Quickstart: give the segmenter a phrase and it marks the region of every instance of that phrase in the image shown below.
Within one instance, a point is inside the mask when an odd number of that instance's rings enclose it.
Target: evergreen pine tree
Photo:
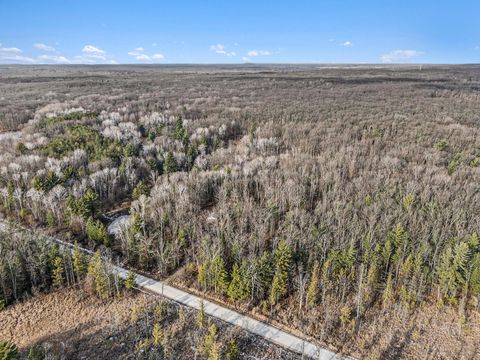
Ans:
[[[256,260],[254,264],[252,288],[253,292],[253,300],[261,300],[266,297],[270,290],[273,278],[273,273],[274,271],[272,263],[272,259],[270,253],[264,252],[261,257]]]
[[[10,360],[17,359],[18,357],[18,349],[16,345],[8,341],[0,341],[0,359],[3,360]]]
[[[136,286],[135,276],[135,274],[133,271],[129,270],[127,276],[125,280],[125,287],[128,291]]]
[[[5,206],[8,210],[12,210],[14,203],[14,198],[15,186],[12,180],[9,180],[7,184],[7,195],[4,202]]]
[[[110,237],[107,230],[106,226],[102,222],[98,220],[94,220],[93,217],[90,217],[87,222],[86,229],[87,235],[89,239],[98,243],[102,243],[106,246],[110,246]]]
[[[219,346],[216,341],[217,335],[218,330],[215,324],[212,323],[209,328],[208,332],[204,339],[201,349],[202,353],[206,356],[208,360],[215,360],[219,359],[220,354],[219,353]]]
[[[97,251],[90,261],[88,268],[88,273],[89,277],[93,280],[96,294],[101,298],[104,299],[108,298],[109,294],[108,281],[108,276],[106,273],[102,259],[99,251]]]
[[[282,240],[278,245],[274,255],[275,271],[270,292],[270,302],[272,305],[276,304],[279,300],[287,294],[288,289],[289,275],[291,267],[292,259],[292,253],[290,247]]]
[[[208,360],[220,360],[220,345],[216,340],[212,345],[209,355],[207,359]]]
[[[125,157],[131,157],[135,155],[135,149],[133,145],[129,143],[124,147],[124,149],[123,153]]]
[[[246,264],[245,261],[242,265],[234,264],[232,271],[231,280],[230,285],[229,283],[227,294],[231,300],[246,300],[250,294],[250,284],[248,276],[246,269]]]
[[[290,272],[292,261],[292,252],[288,244],[284,241],[280,241],[275,252],[274,258],[275,264],[275,269],[283,272],[288,274]]]
[[[235,339],[231,339],[233,340],[230,340],[227,346],[226,356],[226,360],[235,360],[239,359],[240,355],[240,350],[237,342]]]
[[[178,319],[183,323],[185,322],[186,318],[185,311],[183,306],[180,306],[178,310]]]
[[[464,287],[467,281],[467,273],[468,263],[471,257],[472,250],[467,242],[460,242],[447,248],[442,255],[437,271],[439,282],[440,293],[447,297],[448,301],[455,301],[455,298],[460,287]]]
[[[178,170],[178,166],[175,158],[172,152],[168,152],[165,159],[163,166],[163,169],[166,174],[172,173],[177,171]]]
[[[319,277],[320,265],[318,261],[315,261],[311,274],[308,286],[306,299],[308,304],[308,305],[313,306],[317,303],[318,299],[319,285]]]
[[[239,266],[235,263],[233,267],[231,277],[231,281],[228,288],[227,294],[231,301],[232,300],[237,300],[239,299],[239,295],[238,290],[240,286],[241,282]]]
[[[197,281],[203,288],[203,290],[205,290],[207,286],[207,282],[206,265],[202,264],[201,263],[198,267],[197,274]]]
[[[56,258],[61,257],[59,245],[56,243],[54,243],[50,248],[48,254],[48,266],[51,273],[53,274],[54,266],[54,262]]]
[[[55,287],[59,287],[63,284],[64,278],[64,271],[63,260],[60,256],[56,256],[58,257],[55,257],[52,263],[53,267],[52,274],[52,278],[53,284]]]
[[[287,291],[285,280],[285,274],[277,271],[274,276],[271,287],[270,292],[270,304],[275,305],[283,295],[285,295]]]
[[[80,249],[77,242],[75,242],[74,246],[73,257],[73,261],[74,271],[79,281],[86,273],[87,267],[87,260],[85,255]]]
[[[394,302],[393,283],[392,279],[392,275],[390,272],[387,277],[387,281],[383,294],[383,306],[384,310],[386,308]]]
[[[156,323],[153,328],[152,333],[152,342],[155,347],[159,347],[162,345],[164,338],[164,333],[159,323]]]
[[[175,139],[178,140],[184,141],[187,136],[188,139],[188,135],[185,128],[183,126],[183,120],[181,116],[178,116],[176,120],[175,127]]]
[[[394,229],[390,232],[389,236],[393,245],[394,249],[392,260],[394,264],[398,264],[401,260],[404,255],[404,253],[408,244],[408,235],[404,228],[403,228],[401,224],[397,224]]]
[[[227,272],[225,268],[225,264],[223,258],[217,255],[213,259],[209,267],[209,273],[208,275],[210,279],[207,279],[213,287],[215,292],[223,293],[228,290],[228,285]]]
[[[56,220],[53,213],[50,210],[47,214],[46,218],[47,226],[50,228],[54,228],[56,224]]]
[[[142,181],[140,180],[136,185],[132,192],[132,197],[134,200],[138,200],[142,194],[143,195],[148,196],[150,192],[150,190],[149,186]]]
[[[199,327],[202,328],[205,326],[205,309],[203,301],[200,302],[200,307],[196,315],[196,322]]]
[[[471,250],[472,255],[468,267],[467,272],[468,286],[468,290],[471,291],[472,295],[478,296],[480,293],[480,240],[477,234],[473,233],[470,237],[468,241],[469,246]]]

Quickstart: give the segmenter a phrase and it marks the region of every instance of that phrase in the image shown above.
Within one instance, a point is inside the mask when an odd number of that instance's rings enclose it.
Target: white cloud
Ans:
[[[74,63],[87,64],[94,64],[97,62],[94,58],[87,56],[75,56],[75,58]]]
[[[225,52],[225,46],[222,44],[218,44],[214,45],[211,45],[210,48],[211,51],[215,51],[217,53],[224,54]]]
[[[345,47],[349,47],[353,46],[353,43],[350,41],[345,41],[345,42],[341,44],[341,45]]]
[[[93,63],[97,63],[98,61],[103,62],[107,60],[106,53],[105,51],[99,48],[92,45],[85,45],[82,49],[82,50],[83,55],[74,57],[81,63],[84,63],[88,64]]]
[[[21,56],[17,54],[4,54],[0,53],[0,63],[35,63],[35,59],[29,57],[23,56]]]
[[[143,55],[144,49],[143,47],[138,47],[133,50],[129,52],[128,51],[128,55],[136,57],[138,57],[142,55]]]
[[[139,54],[141,55],[137,55],[135,58],[140,61],[150,61],[150,57],[148,55],[144,54]]]
[[[82,50],[83,53],[89,54],[93,54],[98,56],[101,55],[105,55],[105,51],[102,50],[92,45],[85,45]]]
[[[250,62],[250,58],[248,57],[242,57],[242,61],[245,62]]]
[[[73,62],[63,56],[59,55],[41,55],[35,58],[32,57],[19,55],[22,51],[21,49],[13,47],[7,48],[0,45],[0,63],[19,63],[42,64],[69,64]],[[40,50],[47,51],[55,51],[54,48],[44,44],[36,43],[32,46]]]
[[[68,64],[71,64],[71,61],[66,58],[67,57],[61,56],[54,56],[46,55],[42,55],[37,58],[37,62],[48,63]]]
[[[19,63],[42,64],[68,64],[72,63],[70,60],[63,56],[59,55],[48,55],[44,54],[35,58],[26,56],[19,55],[17,51],[4,51],[0,47],[0,63]]]
[[[0,47],[0,52],[7,53],[22,53],[22,50],[18,48],[14,47],[6,48],[8,47]]]
[[[106,55],[105,51],[101,50],[97,48],[93,47],[94,49],[90,48],[90,45],[86,45],[82,50],[83,54],[75,56],[75,60],[73,61],[74,63],[87,64],[103,64],[109,61],[109,60]]]
[[[40,50],[50,52],[55,51],[55,48],[42,43],[36,43],[32,46]]]
[[[252,50],[248,52],[247,55],[251,57],[264,56],[268,56],[272,55],[272,52],[263,50]]]
[[[142,47],[138,47],[133,50],[128,52],[128,56],[129,55],[133,57],[137,60],[140,61],[145,61],[158,60],[162,60],[166,57],[164,55],[160,53],[156,53],[152,55],[149,55],[144,53],[145,49]]]
[[[108,59],[107,58],[105,55],[99,54],[84,54],[83,57],[90,59],[95,61],[96,60],[104,61]]]
[[[222,44],[215,44],[217,45],[212,45],[210,46],[210,50],[213,51],[218,54],[229,56],[236,56],[236,53],[234,52],[230,52],[226,51],[225,46]]]
[[[381,59],[383,63],[401,63],[408,62],[424,54],[424,53],[419,51],[413,50],[394,50],[390,52],[381,56]]]

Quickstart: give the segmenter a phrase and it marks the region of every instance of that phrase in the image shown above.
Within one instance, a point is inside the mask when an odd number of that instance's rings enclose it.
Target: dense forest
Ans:
[[[191,289],[301,331],[322,341],[330,341],[328,334],[339,330],[354,336],[379,313],[400,312],[407,318],[423,307],[434,304],[439,308],[455,308],[462,322],[469,323],[469,315],[478,313],[480,290],[480,98],[480,69],[473,67],[388,68],[372,69],[273,69],[266,71],[245,67],[238,73],[223,68],[215,72],[149,68],[133,71],[100,67],[91,74],[79,67],[73,75],[61,68],[32,85],[41,103],[31,111],[31,102],[24,102],[26,78],[6,71],[0,89],[3,100],[14,98],[0,115],[4,130],[18,129],[18,135],[0,141],[0,189],[1,211],[8,220],[35,227],[106,254],[134,269]],[[23,293],[72,284],[96,264],[78,266],[79,261],[34,236],[0,236],[0,298],[4,306],[22,298]],[[119,291],[117,282],[103,270],[96,286],[98,293]],[[114,235],[106,230],[114,217],[128,214],[128,218]]]

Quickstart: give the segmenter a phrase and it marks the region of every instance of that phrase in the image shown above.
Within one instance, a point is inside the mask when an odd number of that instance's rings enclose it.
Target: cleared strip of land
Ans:
[[[161,282],[137,274],[136,279],[137,285],[141,288],[162,296],[192,308],[199,309],[203,301],[205,313],[242,328],[267,340],[293,351],[315,359],[327,360],[328,359],[341,359],[342,357],[335,353],[288,333],[273,326],[257,320],[227,308]],[[128,271],[120,267],[114,266],[114,271],[122,278],[127,278]]]
[[[206,314],[240,327],[271,342],[293,351],[315,359],[324,360],[343,359],[347,358],[316,345],[299,337],[282,330],[276,327],[230,309],[164,283],[144,276],[139,274],[135,274],[135,279],[138,287],[140,288],[195,309],[200,309],[202,302]],[[128,275],[128,270],[118,266],[113,266],[111,270],[121,278],[125,279]],[[47,237],[49,240],[54,241],[64,247],[73,250],[73,245],[56,238]],[[11,227],[7,224],[0,221],[0,229],[7,229]],[[83,251],[92,254],[90,250],[79,248]],[[28,231],[26,228],[21,231]]]

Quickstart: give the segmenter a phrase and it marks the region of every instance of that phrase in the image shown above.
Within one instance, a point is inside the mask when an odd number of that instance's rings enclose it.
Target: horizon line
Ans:
[[[184,63],[181,62],[177,63],[119,63],[115,64],[101,63],[60,63],[56,64],[48,63],[26,64],[16,63],[0,63],[0,66],[78,66],[145,66],[176,66],[180,65],[185,66],[243,66],[253,65],[257,66],[280,65],[309,65],[316,66],[314,65],[331,66],[379,66],[383,67],[396,66],[443,66],[450,65],[454,66],[475,65],[480,65],[480,63],[447,63],[436,62],[428,63],[359,63],[351,62],[353,63],[343,62],[332,63],[316,62],[272,62],[268,63],[264,62],[232,63],[195,63],[186,62]]]

